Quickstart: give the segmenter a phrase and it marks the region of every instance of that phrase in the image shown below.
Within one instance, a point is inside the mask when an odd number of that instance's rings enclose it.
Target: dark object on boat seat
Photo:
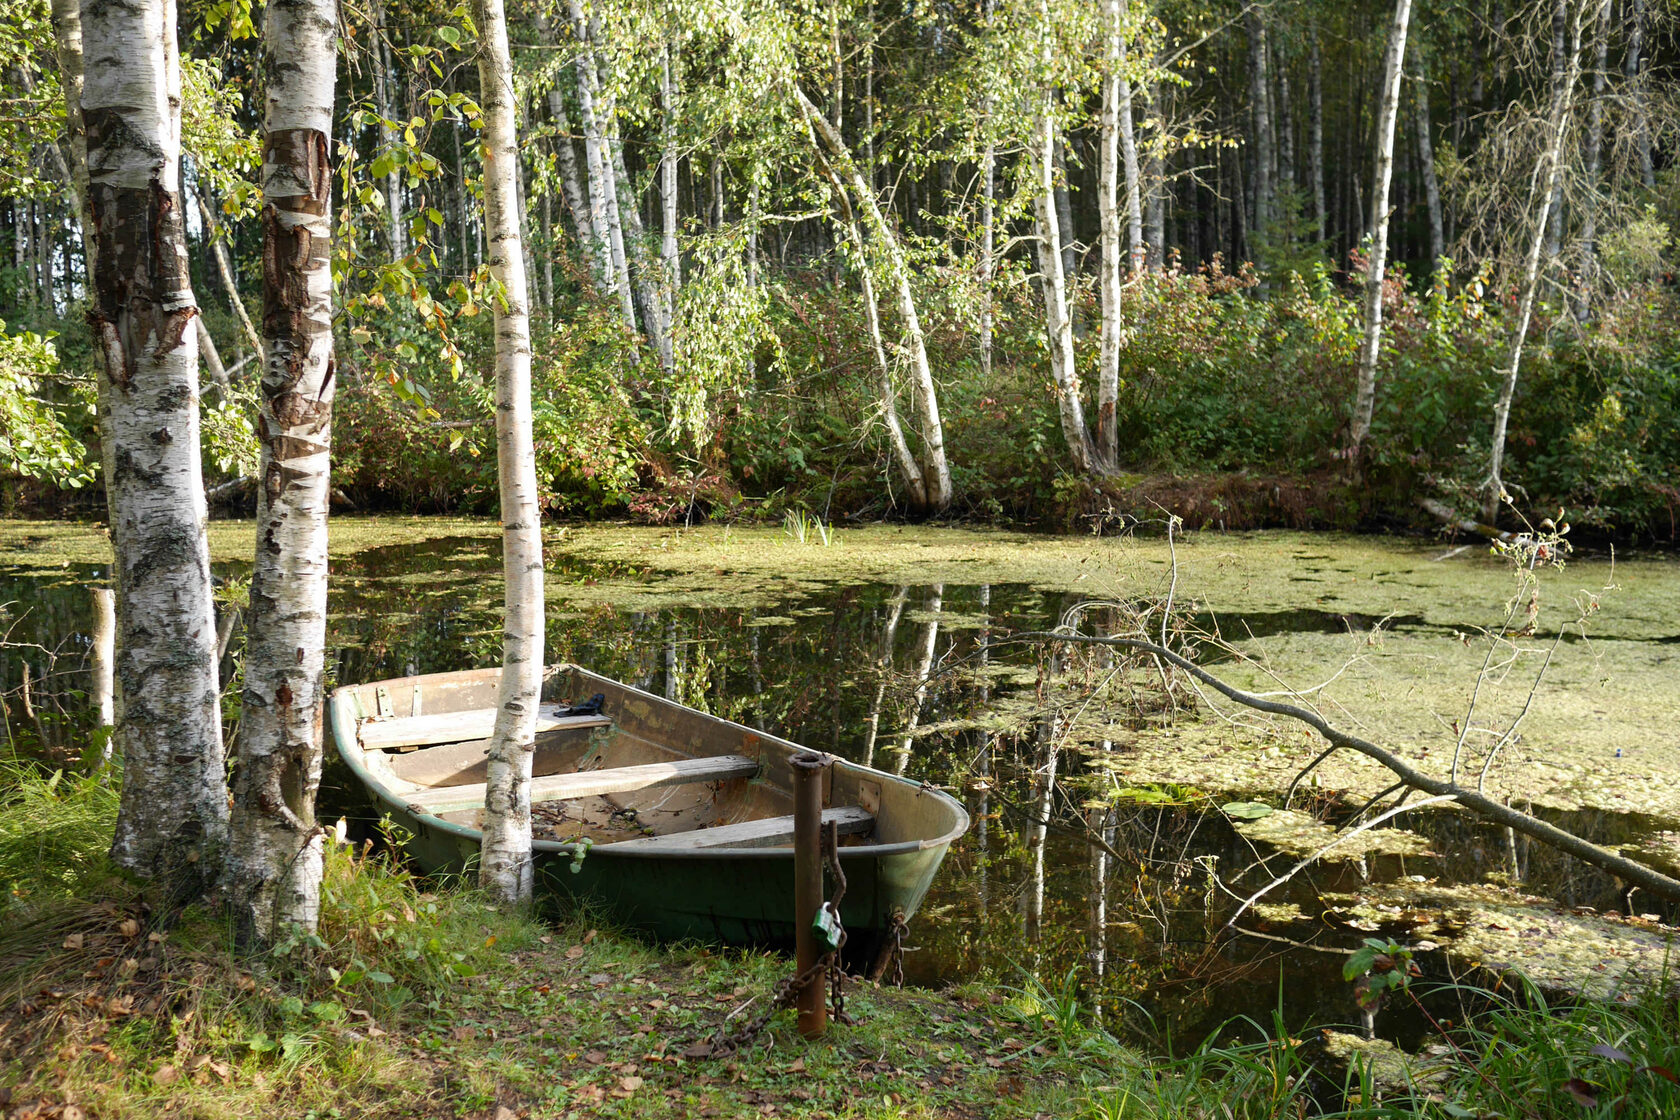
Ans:
[[[557,714],[569,716],[597,715],[602,713],[605,697],[604,693],[596,693],[585,703],[570,705],[560,710]]]

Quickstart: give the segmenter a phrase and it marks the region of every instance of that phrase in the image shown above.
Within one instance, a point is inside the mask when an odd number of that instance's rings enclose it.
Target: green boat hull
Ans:
[[[577,857],[578,845],[540,838],[533,843],[538,892],[564,906],[594,906],[610,920],[659,939],[783,947],[794,941],[793,857],[790,847],[733,847],[662,851],[614,851],[613,844],[596,844]],[[969,819],[960,805],[945,793],[835,758],[831,760],[830,790],[836,802],[854,803],[861,795],[881,812],[877,841],[842,846],[839,859],[847,882],[840,915],[848,933],[848,956],[872,955],[895,915],[914,916],[952,841],[966,829]],[[770,796],[785,789],[786,759],[803,748],[569,667],[566,680],[549,690],[580,694],[611,689],[607,711],[620,711],[640,734],[665,734],[689,755],[760,750]],[[356,740],[357,713],[367,707],[367,691],[357,699],[341,688],[330,706],[335,741],[341,754],[391,820],[411,833],[406,852],[422,871],[437,874],[465,871],[476,863],[481,835],[476,827],[417,810],[370,762]],[[443,674],[363,686],[404,696],[438,679],[465,680],[471,674]]]

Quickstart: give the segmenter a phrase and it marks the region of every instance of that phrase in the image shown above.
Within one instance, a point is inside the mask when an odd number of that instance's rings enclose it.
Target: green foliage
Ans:
[[[0,322],[0,470],[49,481],[61,487],[78,488],[92,480],[93,472],[85,447],[70,432],[63,415],[70,407],[91,411],[88,401],[73,392],[59,395],[70,397],[70,404],[56,404],[44,398],[45,388],[58,371],[58,354],[49,339],[30,332],[5,334],[5,324]]]
[[[1367,937],[1343,965],[1344,979],[1355,983],[1356,1000],[1362,1008],[1375,1009],[1380,1005],[1386,992],[1404,990],[1419,972],[1410,948],[1390,940]]]

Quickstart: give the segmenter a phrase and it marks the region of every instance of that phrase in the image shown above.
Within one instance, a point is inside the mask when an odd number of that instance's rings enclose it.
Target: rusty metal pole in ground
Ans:
[[[802,975],[819,961],[824,951],[813,931],[813,923],[822,904],[823,862],[821,847],[822,779],[828,762],[819,754],[803,753],[791,759],[794,806],[794,843],[796,970]],[[826,986],[820,978],[800,991],[797,1006],[799,1031],[807,1039],[823,1036],[827,1026]]]

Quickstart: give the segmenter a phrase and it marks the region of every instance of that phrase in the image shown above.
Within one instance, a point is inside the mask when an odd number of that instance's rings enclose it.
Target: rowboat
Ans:
[[[791,759],[806,748],[569,665],[546,669],[531,783],[535,868],[540,892],[597,903],[624,925],[667,939],[694,939],[734,944],[787,945],[794,941]],[[339,754],[390,820],[412,834],[405,850],[425,873],[460,871],[474,864],[481,843],[486,759],[500,670],[496,668],[405,677],[338,688],[329,699],[330,721]],[[948,848],[970,823],[962,804],[936,789],[827,754],[823,782],[823,821],[835,823],[847,887],[840,912],[852,950],[868,953],[897,915],[908,921],[923,899]]]

